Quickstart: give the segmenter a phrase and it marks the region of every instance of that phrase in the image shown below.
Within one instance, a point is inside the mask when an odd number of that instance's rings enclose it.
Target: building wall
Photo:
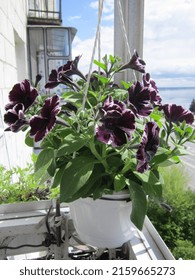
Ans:
[[[18,165],[25,166],[26,162],[30,160],[31,149],[24,145],[24,133],[20,132],[18,133],[4,132],[6,125],[3,123],[4,107],[8,100],[8,94],[14,84],[28,77],[27,68],[27,60],[26,37],[26,24],[27,20],[26,13],[26,0],[21,0],[17,1],[13,0],[0,0],[0,78],[1,76],[0,83],[0,164],[2,164],[9,167]]]

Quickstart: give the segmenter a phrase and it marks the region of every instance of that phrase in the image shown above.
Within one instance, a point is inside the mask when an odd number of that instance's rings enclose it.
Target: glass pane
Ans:
[[[60,66],[62,66],[67,63],[67,60],[61,59],[48,59],[49,72],[50,74],[52,70],[55,69],[57,70]]]
[[[69,56],[70,53],[69,42],[68,30],[67,29],[55,28],[47,28],[47,52],[48,56]]]
[[[43,29],[41,28],[30,28],[29,31],[29,48],[30,54],[29,52],[30,58],[29,56],[31,63],[31,72],[32,76],[31,77],[34,82],[37,74],[40,74],[42,77],[41,83],[43,87],[44,83],[45,85],[45,61],[44,52]]]

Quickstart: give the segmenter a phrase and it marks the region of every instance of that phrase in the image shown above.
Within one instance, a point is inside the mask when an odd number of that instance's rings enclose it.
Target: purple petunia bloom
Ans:
[[[4,122],[8,124],[10,126],[4,130],[7,131],[17,132],[23,128],[28,122],[25,118],[24,113],[24,105],[20,103],[18,104],[17,104],[11,109],[7,110],[7,111],[4,115]]]
[[[135,129],[135,119],[134,115],[131,111],[127,109],[125,103],[115,100],[110,96],[107,99],[104,103],[101,109],[102,117],[99,121],[103,124],[96,128],[96,136],[98,140],[102,142],[107,144],[111,144],[113,147],[118,146],[120,146],[128,142],[126,140],[130,140],[132,131]]]
[[[12,89],[9,93],[9,99],[10,103],[8,103],[5,107],[6,110],[12,109],[15,105],[19,103],[23,104],[24,108],[24,112],[25,111],[33,104],[35,100],[38,95],[38,93],[36,89],[30,85],[29,81],[25,79],[20,83],[14,85]]]
[[[35,80],[35,87],[37,87],[38,83],[41,81],[42,77],[40,74],[37,74]]]
[[[138,81],[132,85],[128,90],[128,98],[127,103],[130,108],[134,113],[136,115],[144,116],[148,116],[152,111],[153,108],[152,107],[150,103],[150,91],[148,87],[145,87]]]
[[[160,97],[158,89],[156,85],[155,81],[150,78],[150,74],[148,73],[147,73],[143,75],[143,85],[149,89],[150,93],[150,100],[152,104],[156,105],[160,105],[162,100],[162,98]]]
[[[172,122],[176,123],[185,121],[188,124],[192,124],[194,121],[194,116],[190,111],[183,108],[182,106],[174,104],[166,104],[160,107],[164,111],[166,119],[170,122]]]
[[[121,67],[119,70],[132,69],[138,71],[142,73],[145,73],[145,65],[146,65],[144,61],[140,58],[137,52],[138,51],[134,51],[134,53],[129,62],[129,63],[126,64],[122,66]]]
[[[65,65],[61,66],[56,70],[54,69],[52,70],[50,75],[49,76],[49,81],[45,86],[45,88],[47,88],[51,89],[59,85],[59,84],[63,84],[68,85],[72,84],[72,81],[71,76],[73,75],[77,75],[81,77],[82,79],[86,80],[82,73],[78,70],[78,64],[80,57],[81,56],[77,56],[73,61],[68,61]]]
[[[143,136],[137,152],[136,155],[138,161],[137,170],[138,172],[142,173],[148,170],[149,168],[149,163],[157,151],[157,150],[159,146],[159,130],[160,130],[158,126],[155,122],[148,122],[145,126]]]
[[[47,134],[54,126],[56,122],[57,114],[58,114],[60,110],[59,101],[59,97],[56,95],[52,97],[46,99],[39,116],[33,116],[30,120],[30,127],[31,125],[30,135],[32,138],[33,136],[36,142],[37,142],[43,139]]]

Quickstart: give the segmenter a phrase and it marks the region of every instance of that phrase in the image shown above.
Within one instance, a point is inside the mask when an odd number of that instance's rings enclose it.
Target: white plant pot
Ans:
[[[125,192],[121,192],[111,195],[105,195],[100,199],[94,200],[91,198],[79,199],[75,201],[70,203],[70,210],[72,219],[76,230],[79,237],[84,243],[100,248],[116,248],[122,246],[122,244],[130,240],[133,236],[135,229],[136,229],[130,219],[131,207],[131,202],[126,200],[128,196]]]

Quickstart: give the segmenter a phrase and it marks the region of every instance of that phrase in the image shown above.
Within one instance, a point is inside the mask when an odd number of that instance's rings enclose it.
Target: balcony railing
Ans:
[[[100,255],[104,259],[124,259],[145,261],[150,260],[174,260],[174,257],[153,226],[147,216],[145,221],[143,231],[136,231],[133,238],[128,242],[124,244],[121,248],[111,249],[107,251],[101,248],[94,249],[93,247],[85,245],[81,242],[76,234],[71,218],[68,205],[62,204],[60,210],[60,217],[57,213],[57,205],[54,199],[49,201],[41,201],[21,203],[0,205],[0,260],[5,259],[15,259],[42,258],[46,255],[46,259],[50,256],[54,259],[80,259],[99,259]],[[53,229],[52,233],[49,229]],[[55,235],[52,234],[54,230]],[[36,252],[36,256],[33,254]]]
[[[61,4],[61,0],[28,0],[28,24],[37,24],[56,25],[61,25],[62,21],[62,17],[61,8],[62,8]]]

